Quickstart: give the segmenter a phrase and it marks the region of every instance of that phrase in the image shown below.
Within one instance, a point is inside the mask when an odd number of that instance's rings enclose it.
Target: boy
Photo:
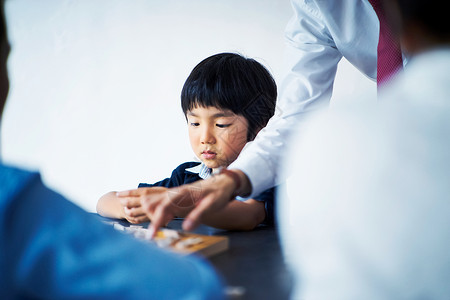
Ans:
[[[260,64],[252,59],[245,58],[237,54],[229,53],[220,53],[205,59],[195,67],[185,82],[181,95],[181,105],[187,121],[190,141],[192,149],[201,162],[189,162],[182,164],[173,171],[172,176],[154,184],[140,184],[138,188],[148,188],[161,187],[168,188],[205,179],[225,168],[235,160],[247,142],[252,141],[256,135],[267,123],[274,114],[277,94],[276,84],[269,72]],[[224,211],[208,215],[201,220],[207,225],[228,230],[250,230],[263,222],[269,224],[273,223],[273,207],[274,189],[265,191],[253,199],[242,201],[237,200],[231,201]],[[98,199],[97,210],[100,215],[117,218],[124,218],[133,223],[149,221],[138,196],[119,197],[116,192],[111,192]],[[193,206],[185,203],[177,203],[176,216],[184,218]]]

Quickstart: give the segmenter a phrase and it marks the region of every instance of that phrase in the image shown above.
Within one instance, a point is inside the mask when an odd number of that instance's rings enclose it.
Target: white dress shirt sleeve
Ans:
[[[286,30],[286,37],[287,43],[285,57],[286,74],[280,89],[281,91],[278,101],[275,115],[258,135],[253,143],[242,152],[236,161],[228,167],[242,170],[249,178],[252,185],[252,193],[250,197],[254,196],[269,188],[278,184],[283,179],[278,177],[278,167],[286,152],[286,144],[294,126],[303,122],[312,112],[328,106],[331,96],[338,63],[342,57],[318,8],[313,3],[293,2],[294,15],[288,24]]]

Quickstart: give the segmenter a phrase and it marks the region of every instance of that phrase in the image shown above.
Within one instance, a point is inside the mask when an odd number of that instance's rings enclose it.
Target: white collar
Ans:
[[[210,177],[212,173],[212,169],[208,168],[204,163],[202,163],[198,165],[190,168],[184,169],[187,171],[191,173],[198,174],[200,178],[205,179],[209,178]]]

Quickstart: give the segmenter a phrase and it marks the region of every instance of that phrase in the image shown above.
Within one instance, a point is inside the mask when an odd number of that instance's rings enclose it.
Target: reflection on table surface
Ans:
[[[278,237],[276,227],[265,226],[261,226],[251,231],[242,232],[221,230],[202,225],[192,232],[207,235],[223,235],[229,237],[229,249],[226,251],[208,258],[208,259],[223,277],[230,288],[230,293],[237,295],[232,299],[288,299],[290,294],[292,281],[284,263]],[[167,228],[177,230],[181,230],[182,219],[175,219],[168,224]],[[127,221],[123,220],[110,219],[101,217],[102,219],[110,221],[118,222],[124,226],[131,225]],[[138,225],[148,226],[148,223],[143,223]]]

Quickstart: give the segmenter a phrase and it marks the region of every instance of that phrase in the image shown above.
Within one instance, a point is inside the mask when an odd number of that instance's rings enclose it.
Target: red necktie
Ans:
[[[373,7],[378,17],[380,24],[379,41],[377,51],[377,84],[379,86],[388,81],[397,71],[403,67],[402,59],[402,55],[399,42],[394,36],[386,21],[382,5],[379,0],[368,0]]]

